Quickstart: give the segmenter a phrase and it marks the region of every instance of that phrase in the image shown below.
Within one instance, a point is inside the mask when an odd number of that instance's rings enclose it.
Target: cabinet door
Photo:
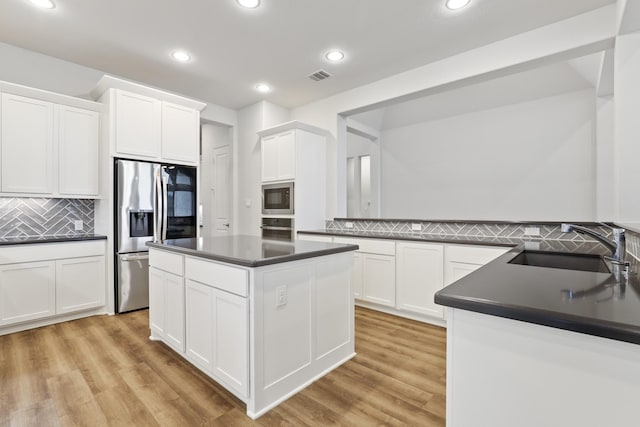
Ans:
[[[247,299],[239,296],[213,288],[213,322],[214,358],[213,375],[238,392],[243,396],[247,396],[248,392],[247,374],[248,370],[248,312]]]
[[[352,278],[351,277],[354,295],[354,298],[359,299],[363,299],[363,269],[362,254],[358,252],[354,252]]]
[[[278,180],[278,141],[276,136],[271,136],[262,138],[261,148],[262,160],[262,181],[265,182],[274,181]]]
[[[165,297],[165,335],[166,343],[180,353],[184,353],[185,349],[185,316],[184,281],[183,277],[165,272],[164,275]]]
[[[295,178],[296,157],[295,156],[295,133],[293,130],[277,135],[278,164],[277,180],[290,180]]]
[[[123,91],[117,89],[116,93],[115,142],[115,149],[117,154],[125,154],[154,158],[160,158],[161,106],[160,101],[149,97]]]
[[[164,337],[165,333],[165,326],[166,322],[165,315],[165,301],[164,278],[164,272],[156,268],[150,267],[149,270],[149,315],[150,329],[160,337]]]
[[[59,180],[59,194],[66,195],[97,196],[99,191],[98,185],[99,163],[99,112],[86,110],[65,106],[59,106],[59,168],[58,172]]]
[[[199,159],[199,112],[193,109],[173,104],[166,102],[162,102],[162,135],[161,133],[162,156],[163,160],[172,160],[193,163],[197,163]]]
[[[55,314],[55,264],[52,260],[45,262],[36,262],[20,264],[15,264],[0,266],[0,325],[7,325],[51,316]]]
[[[104,256],[91,257],[60,260],[56,261],[56,314],[66,313],[99,307],[105,305],[105,263]]]
[[[388,306],[395,307],[395,257],[386,255],[378,255],[363,253],[363,295],[362,299],[368,301]]]
[[[466,263],[454,261],[447,261],[446,267],[447,285],[448,285],[462,278],[481,267],[484,264],[478,264]]]
[[[213,295],[214,291],[212,287],[187,279],[185,287],[186,309],[186,353],[190,360],[197,365],[207,373],[212,373],[213,369],[213,321],[214,317],[213,306]]]
[[[443,307],[434,303],[434,294],[443,287],[444,279],[444,245],[420,243],[410,243],[398,242],[397,247],[397,295],[398,299],[397,304],[398,309],[439,317],[443,317]]]
[[[53,152],[54,136],[53,103],[7,94],[2,94],[1,135],[1,192],[44,194],[52,194],[54,190],[53,175]]]

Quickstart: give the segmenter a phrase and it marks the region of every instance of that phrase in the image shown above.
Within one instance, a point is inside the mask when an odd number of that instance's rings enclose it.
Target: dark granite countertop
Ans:
[[[640,344],[640,281],[637,274],[627,277],[620,275],[618,280],[610,273],[591,272],[513,264],[508,263],[522,251],[523,247],[519,246],[465,277],[436,293],[435,302],[442,305],[592,335],[633,343]],[[601,245],[594,244],[593,253],[607,254],[607,250]],[[628,256],[632,262],[632,271],[638,272],[640,263]],[[581,253],[585,252],[563,250],[560,252]]]
[[[282,241],[267,240],[256,236],[238,235],[203,238],[188,238],[168,240],[159,242],[147,242],[147,246],[193,256],[249,267],[256,267],[333,254],[343,252],[354,251],[358,249],[358,245],[352,245],[305,241],[286,242]]]
[[[107,236],[103,235],[83,233],[77,233],[79,234],[54,236],[29,236],[7,237],[0,238],[0,246],[16,245],[40,243],[54,243],[78,241],[99,240],[106,240]]]

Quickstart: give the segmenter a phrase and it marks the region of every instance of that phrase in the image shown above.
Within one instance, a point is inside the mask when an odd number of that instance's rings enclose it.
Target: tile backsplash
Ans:
[[[0,198],[0,237],[52,236],[58,236],[94,232],[94,200],[74,199],[19,198]],[[75,231],[74,225],[75,220],[83,220],[83,231]]]

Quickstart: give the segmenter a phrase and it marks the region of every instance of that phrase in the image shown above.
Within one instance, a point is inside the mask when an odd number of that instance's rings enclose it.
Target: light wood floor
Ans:
[[[144,311],[115,316],[99,316],[0,337],[0,427],[17,426],[198,426],[351,425],[355,426],[384,425],[445,426],[445,363],[446,335],[444,329],[360,308],[356,308],[356,357],[254,422],[246,416],[244,404],[220,387],[162,344],[148,340],[148,312]]]

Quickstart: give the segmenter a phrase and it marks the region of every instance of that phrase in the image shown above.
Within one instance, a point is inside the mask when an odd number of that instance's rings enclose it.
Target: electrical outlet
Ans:
[[[346,222],[345,224],[345,228],[350,229],[352,229],[354,227],[354,223],[352,222]]]
[[[83,221],[81,220],[75,220],[74,223],[74,227],[75,231],[82,231],[83,229]]]
[[[538,227],[525,227],[524,231],[524,235],[529,236],[540,236],[540,228]]]
[[[420,223],[412,223],[411,226],[411,230],[414,231],[421,231],[422,229],[422,224]]]
[[[276,288],[276,307],[278,307],[283,306],[287,304],[287,289],[286,285],[283,285]]]

